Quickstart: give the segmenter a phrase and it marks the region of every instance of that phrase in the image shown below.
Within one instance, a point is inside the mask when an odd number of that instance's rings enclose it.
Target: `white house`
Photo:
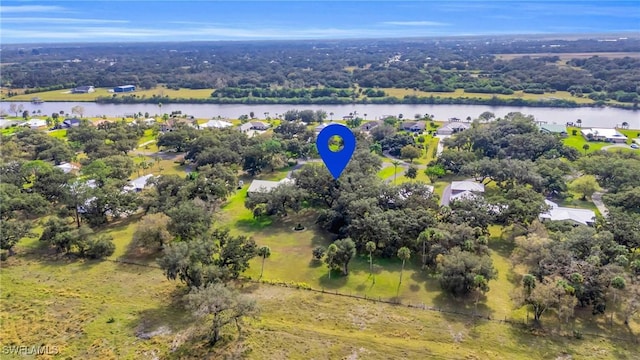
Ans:
[[[25,126],[29,127],[31,129],[36,129],[41,128],[47,126],[47,124],[46,120],[34,118],[31,119],[23,123],[22,125]]]
[[[55,166],[56,167],[60,169],[65,173],[68,173],[79,170],[79,166],[66,162],[64,162],[60,164]]]
[[[468,200],[477,198],[480,194],[484,193],[485,189],[484,185],[480,183],[472,181],[453,181],[449,187],[444,191],[441,201],[441,205],[449,205],[451,201],[458,200]]]
[[[230,122],[219,120],[212,119],[205,123],[199,125],[199,128],[224,128],[233,126]]]
[[[603,141],[615,143],[623,143],[627,141],[627,137],[619,132],[615,129],[599,128],[584,128],[586,129],[581,129],[581,133],[584,138],[590,141],[594,140],[597,141]]]
[[[592,210],[575,208],[561,207],[549,200],[545,200],[546,205],[547,205],[551,208],[547,211],[539,215],[539,219],[542,221],[565,221],[563,220],[571,221],[578,224],[593,226],[595,222],[595,214]]]
[[[155,175],[151,174],[148,174],[132,180],[131,180],[128,185],[124,187],[125,192],[126,191],[132,191],[139,192],[143,190],[147,185],[147,181]]]
[[[272,191],[279,186],[283,184],[293,184],[295,181],[289,178],[286,178],[279,181],[254,180],[253,180],[247,191],[248,196],[253,193],[267,193]]]

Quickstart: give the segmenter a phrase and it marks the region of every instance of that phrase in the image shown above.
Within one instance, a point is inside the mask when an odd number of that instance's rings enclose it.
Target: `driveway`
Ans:
[[[616,144],[607,146],[601,148],[601,150],[608,150],[618,148],[632,149],[629,145],[625,144]]]
[[[606,217],[608,213],[608,210],[602,200],[602,198],[603,192],[595,192],[591,197],[592,200],[595,205],[599,211],[602,215],[602,216]]]

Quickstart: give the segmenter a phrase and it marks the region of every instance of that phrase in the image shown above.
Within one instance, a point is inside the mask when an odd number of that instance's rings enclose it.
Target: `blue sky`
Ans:
[[[407,1],[220,1],[99,1],[2,1],[0,8],[0,39],[1,43],[106,42],[233,40],[311,39],[380,38],[465,35],[640,32],[640,1]]]

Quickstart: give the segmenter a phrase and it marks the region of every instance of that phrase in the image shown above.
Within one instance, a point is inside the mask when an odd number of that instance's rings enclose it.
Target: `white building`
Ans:
[[[47,126],[47,124],[46,120],[34,118],[31,119],[23,123],[22,125],[25,126],[29,127],[31,129],[36,129],[41,128]]]
[[[255,193],[267,193],[272,191],[279,186],[283,184],[293,184],[295,181],[289,178],[285,178],[285,179],[278,181],[254,180],[252,182],[249,187],[247,191],[248,195]]]
[[[68,173],[79,170],[79,166],[70,163],[64,162],[60,164],[55,166],[56,167],[60,169],[65,173]]]
[[[619,132],[615,129],[599,128],[586,128],[581,130],[581,133],[584,138],[590,141],[603,141],[615,143],[623,143],[627,141],[627,137]]]
[[[147,185],[147,181],[153,177],[155,175],[151,174],[146,174],[148,175],[145,175],[130,181],[128,185],[124,187],[125,192],[126,191],[132,191],[139,192],[143,190]]]
[[[586,209],[571,208],[558,206],[557,204],[549,200],[545,200],[546,205],[550,207],[548,211],[539,215],[539,219],[542,221],[571,221],[578,224],[593,226],[595,222],[595,215],[594,211]]]
[[[441,205],[449,205],[451,201],[460,200],[471,200],[477,198],[480,194],[484,193],[485,189],[484,185],[480,183],[472,181],[453,181],[449,187],[444,191],[441,201]]]
[[[221,120],[209,120],[208,122],[199,125],[199,128],[224,128],[234,126],[229,122]]]

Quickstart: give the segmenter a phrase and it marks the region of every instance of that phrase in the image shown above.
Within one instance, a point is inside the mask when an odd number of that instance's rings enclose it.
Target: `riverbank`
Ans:
[[[323,105],[376,104],[445,105],[477,105],[500,106],[537,107],[570,108],[583,107],[613,107],[628,110],[637,109],[638,105],[630,103],[623,103],[615,101],[595,101],[586,97],[576,97],[565,91],[541,94],[531,94],[517,91],[510,95],[481,93],[467,93],[462,89],[458,89],[452,92],[428,92],[410,89],[380,88],[387,96],[370,98],[360,95],[356,98],[348,97],[310,97],[286,98],[245,97],[241,98],[213,97],[214,89],[170,89],[162,87],[157,87],[149,90],[139,90],[129,94],[118,94],[112,93],[106,88],[97,88],[93,93],[75,94],[71,93],[70,89],[56,90],[15,95],[11,97],[3,96],[2,100],[7,102],[30,101],[34,98],[38,98],[44,101],[67,102],[93,102],[103,104],[228,104],[263,105],[277,104],[288,105]]]
[[[457,118],[462,120],[478,118],[483,112],[491,112],[497,117],[502,117],[512,112],[521,112],[533,116],[538,121],[554,124],[576,123],[580,120],[583,127],[602,127],[609,128],[620,127],[626,122],[630,128],[640,128],[640,112],[607,107],[596,108],[592,107],[559,108],[549,107],[500,106],[441,104],[270,104],[202,104],[183,103],[102,104],[94,102],[52,102],[48,101],[41,104],[34,104],[27,102],[0,103],[0,111],[8,115],[17,115],[10,108],[15,104],[16,109],[27,110],[35,117],[44,118],[55,112],[59,114],[72,114],[72,109],[76,106],[81,106],[85,117],[97,117],[118,118],[129,117],[135,114],[142,116],[159,117],[176,111],[200,119],[222,118],[237,119],[244,115],[251,117],[251,113],[257,118],[277,118],[290,110],[321,110],[326,112],[328,120],[338,120],[352,113],[366,120],[376,120],[391,115],[407,120],[413,120],[417,114],[421,117],[428,113],[437,121],[447,121],[451,118]]]

